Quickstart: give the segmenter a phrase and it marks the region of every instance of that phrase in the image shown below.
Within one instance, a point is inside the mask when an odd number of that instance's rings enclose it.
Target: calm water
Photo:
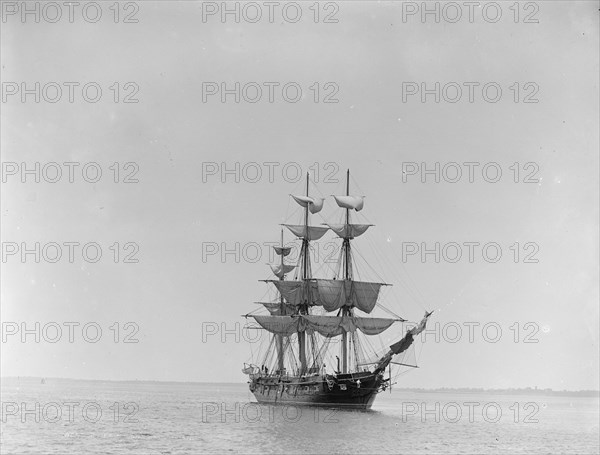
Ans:
[[[442,453],[476,454],[553,453],[599,454],[599,403],[597,398],[474,394],[419,393],[396,390],[378,395],[372,412],[319,410],[312,408],[288,408],[255,405],[245,384],[200,384],[84,381],[48,379],[45,385],[34,379],[3,379],[2,384],[2,426],[0,450],[2,454],[92,454],[306,453],[317,454],[377,453],[433,454]]]

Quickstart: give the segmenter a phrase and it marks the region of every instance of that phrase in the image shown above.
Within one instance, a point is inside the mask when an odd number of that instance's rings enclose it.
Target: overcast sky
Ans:
[[[438,23],[400,2],[349,2],[320,6],[318,24],[308,2],[301,2],[302,18],[294,24],[277,8],[270,24],[266,5],[258,23],[249,9],[237,24],[231,16],[209,15],[210,6],[192,2],[138,2],[139,11],[120,9],[119,24],[105,2],[99,22],[90,24],[77,10],[70,24],[66,7],[57,23],[49,9],[37,24],[30,16],[6,15],[1,25],[2,79],[2,240],[6,253],[14,244],[98,242],[104,256],[94,264],[83,259],[79,246],[70,264],[66,245],[58,263],[16,254],[2,258],[2,328],[57,322],[65,331],[57,343],[3,333],[1,375],[85,378],[244,382],[240,369],[251,356],[251,345],[230,335],[223,344],[217,334],[202,341],[202,328],[212,322],[233,329],[265,294],[269,248],[264,245],[254,263],[255,250],[246,249],[246,257],[203,255],[207,248],[279,241],[280,223],[300,221],[290,194],[303,192],[294,171],[320,170],[311,189],[327,196],[343,192],[345,169],[351,169],[353,192],[367,197],[359,218],[377,225],[355,241],[356,248],[385,281],[394,285],[383,297],[384,305],[411,321],[419,321],[425,309],[436,309],[430,327],[439,322],[441,339],[416,342],[420,368],[402,377],[401,385],[416,387],[549,387],[557,389],[592,389],[598,386],[598,75],[599,69],[598,2],[593,1],[537,2],[538,10],[520,8],[517,24],[510,2],[500,2],[502,17],[493,24],[494,10],[477,7],[452,24],[453,10],[446,8]],[[456,263],[415,255],[402,259],[408,243],[498,243],[503,257],[492,264],[476,248],[473,264],[465,256]],[[472,183],[466,166],[457,183],[422,179],[403,163],[477,163]],[[65,166],[59,182],[20,180],[23,161],[31,170],[35,164],[78,162],[71,184]],[[232,88],[254,82],[263,88],[262,97],[252,104],[256,85],[248,85],[239,103],[207,91],[207,81]],[[408,88],[434,87],[450,84],[437,104],[432,96],[409,95]],[[94,321],[104,330],[99,343],[83,340],[81,325]],[[82,179],[81,168],[93,161],[103,169],[102,179],[93,184]],[[503,174],[497,183],[486,182],[480,171],[486,163],[497,163]],[[103,89],[98,103],[85,101],[81,88],[92,81]],[[315,224],[336,219],[340,212],[330,197]],[[497,344],[485,340],[481,328],[491,322],[503,329]],[[123,263],[126,242],[138,244],[137,263]],[[283,98],[281,87],[292,81],[288,100],[299,85],[303,97],[294,103]],[[128,321],[137,324],[136,343],[122,343]],[[203,170],[240,167],[239,184],[233,174],[203,174]],[[21,100],[22,81],[31,89],[40,82],[40,103],[30,94]],[[80,322],[71,344],[65,322]],[[488,100],[502,90],[496,103],[484,100],[481,88],[489,82]],[[383,343],[399,339],[401,327],[382,337]],[[450,343],[456,323],[463,329],[461,340]],[[266,82],[278,83],[270,104]],[[112,323],[119,322],[119,344],[113,341]],[[65,82],[76,82],[72,104]],[[138,183],[121,183],[135,169]],[[465,82],[476,82],[471,103]],[[52,81],[63,87],[62,97],[55,103],[56,89]],[[452,104],[456,86],[463,87],[462,97]],[[478,323],[470,343],[467,323]],[[119,242],[119,264],[113,261],[115,242]],[[117,184],[111,166],[117,161],[120,171]],[[255,167],[247,163],[258,163],[263,174],[255,179]],[[122,23],[128,12],[138,23]],[[520,242],[518,263],[514,259],[515,243]],[[524,263],[529,252],[538,263]],[[127,94],[139,103],[122,103]],[[47,166],[46,181],[56,174]],[[327,14],[338,22],[322,23]],[[516,184],[513,163],[520,169]]]

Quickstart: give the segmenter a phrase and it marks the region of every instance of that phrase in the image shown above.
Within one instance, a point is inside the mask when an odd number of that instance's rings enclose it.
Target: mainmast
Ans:
[[[344,280],[352,280],[352,274],[350,250],[350,240],[347,236],[343,241],[342,248],[344,252]],[[344,374],[348,372],[348,335],[346,330],[344,330],[342,336],[342,373]],[[349,208],[346,208],[346,214],[345,218],[346,232],[349,230],[350,218],[350,212]],[[345,305],[342,308],[342,316],[351,315],[350,307]],[[347,174],[346,196],[350,196],[349,189],[349,170],[348,168]]]
[[[300,306],[299,311],[300,314],[308,314],[308,304],[310,297],[310,286],[307,280],[310,278],[309,259],[309,241],[308,228],[309,210],[308,205],[305,208],[304,225],[306,234],[303,238],[302,245],[303,261],[302,274],[301,278],[306,286],[305,302]],[[305,331],[299,331],[298,334],[300,363],[300,370],[301,374],[305,373],[307,368],[306,353],[306,336]],[[307,172],[306,181],[306,197],[309,198],[309,175]]]

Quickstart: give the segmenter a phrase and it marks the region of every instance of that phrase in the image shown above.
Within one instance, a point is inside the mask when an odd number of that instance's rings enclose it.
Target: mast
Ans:
[[[345,258],[344,265],[344,280],[352,280],[352,275],[350,259],[350,242],[349,238],[344,238],[342,247],[344,251]],[[342,373],[345,374],[348,372],[348,333],[344,330],[342,337]],[[345,219],[346,229],[348,230],[350,214],[348,208],[346,208],[346,215]],[[342,308],[342,317],[351,313],[345,304]],[[347,171],[347,176],[346,195],[349,196],[349,168]]]
[[[283,335],[276,335],[276,339],[278,358],[278,366],[279,374],[282,375],[283,374],[284,364],[283,339]],[[285,315],[285,310],[284,299],[280,292],[280,315]],[[282,272],[280,277],[280,281],[284,279],[284,254],[281,254],[281,261],[280,263]],[[281,231],[281,248],[284,249],[283,232],[283,228]]]
[[[308,235],[308,216],[309,211],[308,204],[305,208],[305,212],[304,221],[306,236],[303,238],[302,243],[303,261],[302,278],[306,286],[306,303],[301,306],[299,312],[302,314],[307,314],[308,299],[310,298],[309,294],[309,285],[308,281],[309,275],[309,253],[308,248],[309,244]],[[305,374],[307,366],[306,355],[306,335],[304,331],[300,331],[298,334],[299,347],[300,367],[300,374]],[[306,197],[309,197],[309,175],[307,172],[306,181]]]

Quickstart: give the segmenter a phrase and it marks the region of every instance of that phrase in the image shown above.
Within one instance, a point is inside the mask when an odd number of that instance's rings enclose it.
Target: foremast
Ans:
[[[353,279],[352,274],[351,248],[350,243],[350,239],[348,236],[343,238],[342,247],[342,252],[344,259],[344,279],[350,281]],[[342,359],[342,373],[345,374],[348,372],[348,332],[344,329],[342,336],[342,353],[341,351]],[[350,224],[350,210],[347,206],[345,209],[345,232],[348,233]],[[342,317],[347,316],[352,316],[352,310],[349,304],[349,300],[342,308]],[[346,183],[346,196],[350,196],[349,189],[349,168],[346,175],[347,178]]]
[[[343,239],[342,244],[343,278],[352,290],[358,283],[378,286],[373,304],[377,301],[378,288],[386,283],[363,283],[354,281],[352,263],[351,240],[363,234],[371,225],[351,224],[350,213],[352,209],[358,211],[362,210],[364,202],[362,197],[350,196],[350,170],[346,172],[346,193],[345,198],[334,196],[338,206],[345,209],[345,222],[342,229],[334,224],[328,226]],[[415,336],[425,329],[428,318],[434,312],[425,312],[425,316],[417,326],[407,331],[402,339],[390,346],[390,350],[376,363],[375,373],[384,371],[391,362],[393,357],[407,350],[412,344]],[[342,362],[342,374],[348,373],[349,357],[348,341],[349,335],[354,335],[354,331],[349,332],[342,324],[343,329],[341,350]],[[347,317],[354,318],[354,305],[352,301],[352,291],[346,294],[346,301],[340,310],[342,318]],[[366,308],[356,305],[360,310],[370,313],[372,308]]]
[[[276,334],[277,353],[278,363],[278,371],[283,372],[284,370],[284,356],[283,335],[279,334]],[[285,253],[283,239],[283,228],[281,231],[280,256],[280,267],[281,273],[279,277],[280,281],[283,281],[285,277],[285,265],[284,261]],[[284,297],[280,294],[279,314],[283,315],[286,314],[285,307]]]

